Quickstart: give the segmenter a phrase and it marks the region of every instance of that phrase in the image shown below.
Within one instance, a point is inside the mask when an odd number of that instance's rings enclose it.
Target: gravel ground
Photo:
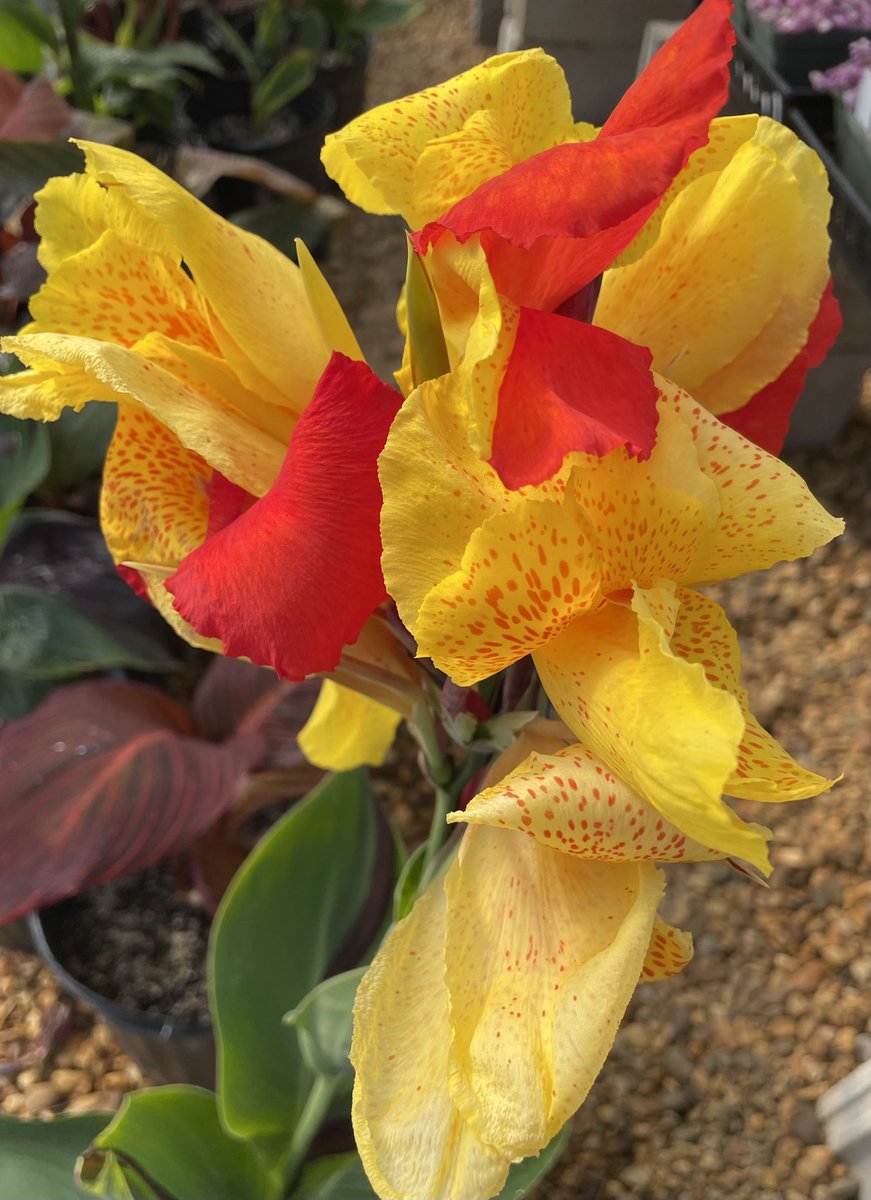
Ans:
[[[672,870],[665,916],[696,935],[696,959],[680,977],[639,990],[605,1069],[578,1117],[565,1158],[537,1197],[542,1200],[849,1200],[857,1194],[844,1165],[832,1159],[815,1116],[815,1100],[871,1053],[871,959],[868,952],[871,853],[867,833],[869,725],[869,630],[867,602],[871,580],[871,491],[868,486],[871,396],[836,446],[791,460],[830,510],[847,518],[848,534],[804,563],[788,564],[716,589],[742,639],[746,682],[758,717],[809,767],[846,778],[827,797],[785,806],[743,805],[744,812],[775,831],[772,886],[764,890],[716,863]],[[388,378],[401,349],[392,314],[404,271],[404,233],[397,222],[354,213],[335,238],[325,267],[375,368]],[[117,1106],[124,1091],[141,1083],[138,1071],[112,1043],[108,1030],[75,1010],[73,1035],[42,1063],[0,1078],[0,1111],[26,1115]],[[370,103],[379,103],[461,71],[484,56],[471,33],[470,0],[440,0],[413,25],[380,38],[371,64]],[[30,955],[0,954],[0,1062],[16,1060],[37,1036],[43,1013],[56,1013],[58,989]],[[395,778],[378,784],[405,833],[417,840],[422,830],[421,789],[403,793],[413,775],[402,753]]]

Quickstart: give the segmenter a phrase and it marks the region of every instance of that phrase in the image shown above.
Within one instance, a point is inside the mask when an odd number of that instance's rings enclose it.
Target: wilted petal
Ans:
[[[325,770],[346,771],[365,765],[380,766],[392,745],[401,716],[393,709],[349,688],[343,687],[329,679],[325,679],[312,713],[298,736],[298,743],[309,762]]]
[[[657,916],[655,920],[648,950],[642,969],[639,983],[652,982],[675,975],[684,969],[693,958],[693,940],[692,935],[666,923]]]

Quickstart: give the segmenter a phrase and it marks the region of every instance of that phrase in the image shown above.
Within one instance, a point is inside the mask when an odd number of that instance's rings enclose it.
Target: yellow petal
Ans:
[[[276,477],[284,457],[285,447],[228,409],[221,409],[163,368],[149,362],[133,349],[81,337],[71,337],[58,334],[34,334],[26,337],[6,339],[6,344],[27,363],[33,351],[56,362],[84,370],[122,399],[133,398],[172,431],[184,447],[196,452],[214,469],[252,493],[260,495],[266,492]]]
[[[790,131],[765,118],[732,118],[714,124],[710,145],[694,155],[639,240],[647,245],[642,255],[638,243],[626,256],[635,260],[606,273],[596,312],[596,322],[652,350],[655,369],[688,389],[701,404],[715,412],[733,411],[780,374],[804,344],[829,274],[827,225],[830,202],[823,165]]]
[[[679,613],[672,641],[672,650],[686,661],[701,664],[710,683],[735,697],[740,707],[745,725],[738,748],[736,765],[725,786],[726,793],[741,798],[769,801],[783,801],[808,798],[829,790],[833,782],[801,767],[759,724],[750,711],[747,692],[740,684],[741,656],[737,638],[722,609],[712,600],[696,592],[681,591]]]
[[[683,578],[686,582],[705,583],[731,578],[745,572],[767,568],[780,561],[789,561],[806,556],[844,531],[844,522],[829,515],[812,495],[803,480],[787,466],[705,412],[686,397],[675,396],[685,420],[691,420],[699,465],[717,490],[721,513],[710,534],[700,541],[697,551]]]
[[[215,317],[214,332],[223,354],[246,385],[257,391],[258,380],[265,380],[270,388],[269,400],[297,408],[309,398],[330,354],[309,305],[300,271],[287,257],[265,241],[226,222],[173,181],[138,156],[111,146],[83,143],[87,173],[109,187],[120,186],[161,225],[179,261],[184,261]]]
[[[693,958],[693,942],[692,935],[666,923],[657,916],[654,923],[648,950],[642,969],[639,982],[643,983],[652,982],[678,974]]]
[[[363,361],[364,357],[349,322],[332,290],[303,241],[296,237],[297,259],[309,305],[318,325],[325,344],[333,350],[341,353],[354,360]]]
[[[364,765],[381,766],[393,742],[401,715],[396,711],[360,693],[341,686],[329,679],[325,679],[310,717],[298,736],[298,743],[309,762],[325,770],[346,771]]]
[[[414,230],[436,217],[483,182],[514,164],[563,141],[578,138],[571,114],[570,96],[561,67],[540,49],[500,55],[433,88],[377,107],[328,137],[321,155],[328,174],[339,183],[349,200],[371,213],[400,213]],[[432,194],[426,187],[431,183],[437,186]],[[449,180],[439,178],[447,169]]]
[[[466,832],[458,861],[445,878],[448,907],[445,958],[453,1031],[451,1090],[455,1101],[480,1138],[514,1158],[540,1151],[581,1104],[603,1064],[642,967],[663,882],[660,872],[648,864],[604,864],[574,859],[507,830],[477,828]]]
[[[509,1158],[479,1140],[454,1106],[448,1087],[451,1040],[449,999],[445,979],[446,902],[443,879],[438,879],[416,903],[410,914],[393,928],[358,988],[354,1009],[354,1028],[350,1058],[356,1070],[352,1116],[357,1147],[371,1185],[383,1200],[484,1200],[500,1192],[508,1173]]]
[[[616,777],[581,746],[576,744],[556,753],[532,753],[498,783],[475,796],[463,811],[448,814],[448,823],[482,824],[521,832],[540,844],[573,856],[607,862],[636,861],[705,861],[722,858],[723,854],[691,840],[621,779]]]
[[[738,763],[738,750],[745,724],[738,698],[708,680],[702,663],[686,661],[672,643],[663,608],[671,625],[678,626],[684,591],[677,597],[671,587],[636,593],[632,609],[611,602],[594,614],[577,620],[565,633],[535,653],[537,669],[551,701],[582,744],[689,837],[703,845],[744,858],[767,872],[770,868],[760,827],[745,824],[722,802],[722,794]],[[706,641],[697,638],[699,658],[707,654]],[[687,637],[697,637],[688,627]]]
[[[0,411],[21,419],[56,420],[67,406],[79,411],[90,400],[112,401],[116,398],[113,391],[77,367],[67,367],[48,358],[33,354],[30,358],[36,368],[0,378]],[[3,345],[7,346],[7,339],[3,338]]]
[[[135,562],[153,603],[176,631],[190,643],[220,652],[220,642],[200,637],[175,611],[163,583],[169,572],[204,541],[208,523],[208,489],[212,471],[199,456],[183,448],[173,434],[151,415],[136,406],[122,403],[104,467],[100,504],[100,523],[110,552],[116,564]]]

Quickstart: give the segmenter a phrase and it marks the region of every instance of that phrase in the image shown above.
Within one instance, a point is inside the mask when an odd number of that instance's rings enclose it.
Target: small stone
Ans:
[[[74,1097],[65,1110],[69,1113],[81,1113],[99,1111],[115,1111],[120,1103],[121,1099],[121,1093],[101,1091]]]
[[[799,1158],[796,1168],[796,1175],[801,1177],[813,1183],[822,1178],[828,1171],[831,1161],[831,1153],[825,1145],[812,1145]]]
[[[620,1180],[629,1187],[637,1189],[642,1189],[648,1186],[650,1182],[652,1174],[651,1169],[648,1165],[641,1163],[632,1163],[620,1173]]]
[[[825,962],[818,959],[812,959],[797,970],[790,979],[789,984],[791,990],[803,993],[814,993],[828,972],[829,968]]]
[[[787,1129],[789,1133],[800,1139],[805,1145],[812,1146],[822,1142],[823,1138],[822,1128],[816,1115],[815,1106],[803,1102],[799,1107],[789,1122]]]
[[[91,1086],[91,1078],[88,1072],[71,1068],[58,1068],[51,1073],[50,1081],[57,1089],[61,1093],[65,1095],[74,1094],[81,1094],[88,1091]]]
[[[60,1098],[60,1094],[55,1086],[47,1081],[35,1084],[22,1094],[23,1098],[22,1112],[29,1116],[33,1116],[57,1103]]]

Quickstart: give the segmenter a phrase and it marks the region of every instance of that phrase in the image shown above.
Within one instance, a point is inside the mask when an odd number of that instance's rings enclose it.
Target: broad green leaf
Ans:
[[[254,1138],[264,1155],[275,1162],[283,1156],[315,1078],[303,1059],[296,1031],[283,1023],[284,1014],[303,999],[327,972],[329,964],[354,927],[370,892],[376,855],[377,829],[373,804],[364,774],[354,772],[330,777],[270,830],[246,861],[228,889],[213,926],[210,962],[212,997],[218,1057],[219,1102],[226,1125],[237,1135]]]
[[[207,1200],[269,1200],[278,1194],[277,1180],[265,1170],[251,1144],[228,1135],[220,1123],[214,1093],[193,1087],[179,1085],[142,1090],[128,1095],[112,1123],[95,1138],[89,1151],[78,1161],[77,1174],[82,1188],[90,1195],[122,1200]]]
[[[51,464],[46,482],[49,487],[66,488],[93,478],[101,471],[117,419],[117,405],[93,400],[78,411],[71,408],[64,409],[58,420],[46,427],[51,447]]]
[[[112,1118],[111,1113],[93,1113],[67,1117],[59,1116],[49,1121],[25,1121],[12,1117],[0,1116],[0,1200],[81,1200],[81,1193],[74,1182],[74,1168],[76,1160]]]
[[[506,1183],[497,1200],[526,1200],[556,1165],[562,1154],[571,1133],[571,1122],[568,1122],[537,1157],[529,1157],[511,1167]]]
[[[62,598],[33,588],[3,584],[0,588],[0,674],[17,674],[33,680],[66,679],[114,667],[124,667],[146,672],[172,671],[177,665],[176,661],[155,646],[150,654],[139,654],[126,647],[83,616]]]
[[[304,1061],[314,1073],[326,1076],[351,1073],[351,1066],[349,1060],[352,1026],[352,1010],[357,988],[366,968],[360,967],[321,982],[283,1019],[297,1031]]]
[[[42,42],[9,6],[0,3],[0,67],[27,76],[38,74],[42,66]]]
[[[308,49],[298,48],[285,55],[253,89],[251,101],[251,115],[256,126],[262,128],[266,122],[305,90],[313,82],[316,71],[316,57]]]
[[[325,1156],[317,1159],[307,1165],[291,1200],[376,1200],[376,1196],[367,1179],[360,1160],[356,1153]]]
[[[37,422],[20,420],[0,412],[0,547],[4,542],[9,521],[30,493],[43,481],[50,467],[51,459],[48,435],[45,426]]]
[[[409,21],[423,11],[423,5],[403,2],[390,2],[390,0],[371,0],[357,9],[349,23],[356,30],[363,33],[372,34],[390,29]]]

